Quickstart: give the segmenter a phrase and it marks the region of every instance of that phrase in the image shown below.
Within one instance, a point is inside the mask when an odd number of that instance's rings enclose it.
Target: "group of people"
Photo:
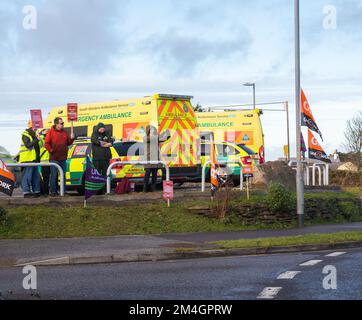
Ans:
[[[59,117],[54,120],[54,124],[50,130],[44,129],[38,132],[33,129],[32,121],[29,121],[27,129],[22,134],[18,163],[46,163],[48,162],[57,164],[62,168],[65,175],[67,169],[66,164],[69,146],[73,144],[75,137],[73,133],[69,134],[64,128],[64,120]],[[57,197],[59,188],[58,179],[58,169],[53,166],[42,166],[40,172],[38,166],[24,167],[22,181],[22,189],[25,198],[45,196]],[[92,163],[101,175],[106,176],[110,161],[112,157],[111,147],[113,146],[114,140],[107,130],[103,123],[99,123],[94,129],[91,139],[92,147]],[[163,135],[159,136],[156,128],[149,125],[146,129],[146,134],[143,140],[144,144],[144,162],[158,161],[159,157],[159,145],[170,138],[170,134],[167,130]],[[157,174],[160,166],[152,164],[145,165],[144,192],[155,191],[157,182]]]
[[[66,172],[66,162],[68,154],[68,147],[74,143],[74,134],[69,134],[64,129],[64,122],[62,118],[55,118],[54,125],[49,131],[45,129],[38,132],[33,129],[33,123],[29,121],[27,129],[22,133],[20,149],[18,159],[19,163],[44,163],[48,162],[57,164],[62,168],[64,173]],[[50,196],[55,197],[58,195],[58,171],[56,167],[41,167],[41,176],[39,171],[39,167],[36,166],[32,167],[25,167],[23,172],[22,183],[22,189],[25,198],[30,197]]]

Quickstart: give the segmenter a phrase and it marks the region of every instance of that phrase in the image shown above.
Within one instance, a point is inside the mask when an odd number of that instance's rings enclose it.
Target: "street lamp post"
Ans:
[[[256,84],[254,83],[245,83],[244,86],[251,87],[253,87],[253,107],[255,111],[256,108]]]
[[[300,68],[300,23],[299,4],[299,0],[295,0],[294,3],[295,34],[295,84],[296,106],[296,124],[297,166],[296,189],[297,187],[297,204],[298,224],[299,228],[302,228],[304,224],[304,185],[302,156],[301,143],[301,91]]]

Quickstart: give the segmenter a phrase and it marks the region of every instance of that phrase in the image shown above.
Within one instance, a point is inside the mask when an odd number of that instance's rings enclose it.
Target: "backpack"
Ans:
[[[121,181],[117,183],[117,186],[115,192],[116,194],[120,195],[129,193],[131,190],[131,185],[130,180],[126,177],[121,180]]]

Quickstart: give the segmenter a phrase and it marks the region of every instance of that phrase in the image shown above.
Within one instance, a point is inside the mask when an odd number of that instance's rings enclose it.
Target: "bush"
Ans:
[[[0,225],[5,226],[7,223],[7,212],[4,208],[0,207]]]
[[[295,206],[295,199],[294,194],[283,185],[279,183],[272,182],[268,188],[268,194],[266,200],[269,210],[274,213],[291,213]]]

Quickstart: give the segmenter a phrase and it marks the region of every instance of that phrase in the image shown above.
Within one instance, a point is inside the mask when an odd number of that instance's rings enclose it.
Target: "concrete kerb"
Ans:
[[[78,204],[83,206],[84,202],[84,197],[68,196],[69,197],[57,198],[38,198],[8,197],[0,197],[0,205],[9,205],[13,206],[30,205],[43,205],[47,206],[58,205],[78,205]],[[144,202],[151,202],[160,201],[164,202],[163,195],[160,191],[155,193],[143,194],[113,195],[95,196],[87,201],[88,206],[97,205],[115,205],[123,203],[130,203],[141,200]],[[191,199],[196,198],[209,198],[209,195],[203,194],[199,191],[195,191],[191,192],[187,191],[183,192],[181,191],[174,194],[174,201],[183,200],[187,197]]]
[[[178,249],[168,252],[160,252],[160,250],[149,250],[146,252],[136,253],[116,254],[100,256],[83,256],[61,257],[49,259],[19,261],[13,266],[20,267],[27,265],[40,266],[53,266],[76,265],[114,263],[149,262],[189,259],[216,258],[221,257],[244,256],[250,256],[272,254],[280,254],[323,251],[346,249],[362,248],[362,242],[346,242],[344,243],[330,244],[312,245],[286,246],[263,248],[250,248],[228,249],[186,249]]]

